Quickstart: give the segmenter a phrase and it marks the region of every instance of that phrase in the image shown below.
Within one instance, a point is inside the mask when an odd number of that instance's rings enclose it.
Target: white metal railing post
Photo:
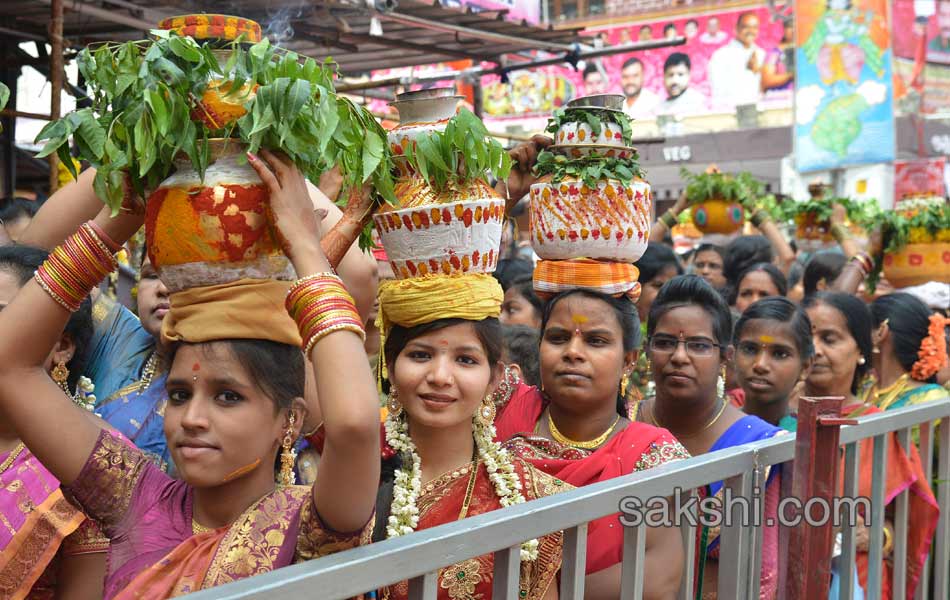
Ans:
[[[586,555],[588,524],[583,524],[564,530],[563,539],[563,547],[560,589],[559,600],[582,600],[584,596],[584,588],[586,569]]]

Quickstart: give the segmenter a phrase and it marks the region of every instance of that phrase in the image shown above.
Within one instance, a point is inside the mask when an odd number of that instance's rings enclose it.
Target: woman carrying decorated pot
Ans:
[[[752,415],[745,415],[725,398],[725,365],[732,357],[732,315],[723,298],[704,280],[697,275],[684,275],[673,279],[664,286],[652,306],[648,323],[647,351],[656,385],[656,397],[642,404],[635,418],[669,430],[686,449],[693,456],[773,437],[782,430]],[[702,526],[697,532],[699,539],[697,582],[703,597],[715,597],[718,580],[719,531]],[[760,598],[772,598],[776,596],[778,581],[778,528],[765,526],[763,539]],[[774,518],[778,512],[781,469],[770,469],[763,494],[764,513]],[[702,491],[708,495],[721,495],[723,488],[722,482],[715,482]]]
[[[0,514],[6,526],[0,532],[0,597],[16,600],[27,598],[42,600],[55,597],[67,600],[91,600],[101,598],[109,540],[102,536],[98,526],[65,498],[57,480],[31,452],[6,421],[0,422]],[[82,375],[86,349],[92,330],[89,302],[84,302],[78,311],[71,315],[63,333],[44,362],[50,378],[78,405],[89,408],[95,399],[87,379]],[[9,304],[47,257],[45,251],[21,245],[0,247],[0,309]],[[96,419],[86,412],[90,422]]]
[[[815,355],[812,368],[805,382],[804,396],[841,396],[845,398],[842,414],[852,418],[882,412],[879,408],[862,402],[856,395],[861,381],[869,371],[873,357],[871,313],[860,299],[847,293],[821,292],[805,299],[803,305],[812,324]],[[903,490],[910,489],[907,530],[907,582],[906,597],[913,597],[938,519],[939,510],[915,446],[905,450],[894,434],[889,434],[887,442],[887,471],[885,497],[891,499],[885,510],[882,598],[892,598],[892,566],[889,559],[893,546],[893,527],[890,515],[894,509],[894,501]],[[870,439],[859,444],[860,457],[859,496],[872,497],[873,445]],[[861,587],[867,588],[869,551],[864,536],[860,536],[856,561]]]
[[[302,175],[295,168],[266,153],[269,166],[251,155],[251,162],[267,186],[274,226],[300,280],[293,285],[276,280],[254,279],[187,289],[173,295],[162,334],[171,344],[164,429],[182,480],[172,480],[138,451],[109,432],[101,431],[49,379],[43,365],[69,317],[99,280],[117,266],[112,255],[143,223],[140,215],[122,213],[111,219],[107,208],[59,247],[0,315],[0,411],[34,453],[112,540],[104,597],[160,599],[210,587],[360,544],[368,538],[378,480],[379,450],[377,397],[361,340],[361,321],[345,288],[331,272],[317,241],[318,218],[313,214]],[[312,488],[292,486],[292,446],[305,419],[303,346],[313,363],[327,440],[321,464],[321,476]],[[273,465],[281,455],[281,485],[275,485]],[[346,384],[334,375],[347,370]]]
[[[950,319],[931,311],[921,300],[907,293],[893,293],[876,299],[870,306],[875,330],[873,336],[874,345],[872,362],[877,378],[876,386],[868,399],[869,403],[883,410],[894,409],[947,397],[948,391],[936,382],[936,374],[948,365],[947,329],[950,325]]]
[[[794,418],[788,414],[797,402],[797,391],[808,374],[814,353],[811,324],[805,311],[785,298],[772,297],[757,301],[745,310],[735,325],[733,336],[735,373],[744,395],[743,411],[773,425],[787,429],[794,426]]]
[[[486,170],[503,180],[509,167],[502,148],[486,134],[483,124],[464,108],[456,114],[454,90],[435,90],[398,96],[402,127],[389,133],[398,170],[396,193],[402,208],[385,208],[373,218],[397,279],[380,282],[378,324],[382,340],[381,383],[388,380],[388,415],[386,420],[383,476],[378,498],[374,540],[392,538],[555,493],[570,487],[512,456],[494,440],[495,390],[503,384],[501,313],[503,290],[492,274],[496,266],[506,202],[484,181]],[[521,549],[520,598],[556,598],[561,556],[561,536],[559,532],[525,542]],[[466,560],[440,570],[439,599],[492,597],[493,555]],[[424,168],[427,154],[414,149],[427,148],[443,153],[443,161],[459,165],[457,169]],[[404,582],[381,590],[382,598],[408,598],[408,584]],[[440,108],[440,120],[416,117],[426,106]],[[466,144],[484,144],[480,149],[466,152]],[[499,160],[486,163],[478,157],[495,156]]]

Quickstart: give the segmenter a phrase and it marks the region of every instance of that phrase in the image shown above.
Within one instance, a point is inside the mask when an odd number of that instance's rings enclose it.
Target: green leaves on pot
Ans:
[[[864,201],[843,197],[835,198],[813,198],[803,202],[789,200],[779,204],[776,217],[784,221],[794,220],[798,215],[807,214],[814,214],[817,222],[825,222],[831,219],[833,208],[836,204],[844,206],[849,220],[858,225],[864,227],[875,219],[880,210],[876,200],[872,199]]]
[[[248,47],[239,39],[213,52],[211,47],[168,31],[151,31],[154,39],[121,43],[108,43],[84,49],[77,59],[92,105],[48,124],[36,139],[46,143],[39,156],[57,152],[70,170],[69,139],[75,140],[78,158],[98,168],[94,186],[102,198],[115,211],[121,204],[123,174],[128,173],[135,191],[144,197],[175,170],[175,159],[184,157],[203,176],[210,160],[209,139],[215,137],[237,137],[255,151],[262,148],[284,152],[312,182],[336,163],[341,165],[345,187],[359,186],[368,181],[385,200],[395,202],[385,132],[368,111],[335,94],[332,84],[336,65],[329,60],[322,63],[271,47],[267,39]],[[214,120],[198,118],[204,114],[202,97],[214,80],[227,100],[243,106],[247,114],[221,129],[213,128]]]
[[[449,120],[443,131],[433,130],[418,138],[405,149],[405,159],[426,181],[435,191],[440,192],[452,187],[461,186],[477,179],[484,179],[489,172],[497,179],[506,180],[512,165],[510,157],[501,144],[491,137],[481,120],[468,110],[463,108]]]
[[[690,205],[698,204],[714,199],[721,199],[726,201],[737,202],[749,210],[754,209],[756,201],[762,194],[762,184],[746,171],[734,175],[723,173],[702,173],[694,174],[683,168],[681,172],[681,178],[687,181],[686,195]]]
[[[597,187],[597,182],[607,179],[619,180],[626,185],[637,178],[643,178],[643,173],[635,158],[627,159],[608,158],[597,156],[591,156],[580,158],[570,158],[546,150],[539,153],[534,170],[535,174],[540,177],[548,175],[552,175],[552,182],[557,183],[566,178],[573,178],[581,180],[590,187]]]
[[[630,119],[624,113],[611,110],[594,108],[559,108],[554,111],[545,131],[554,135],[565,123],[574,122],[586,123],[590,126],[594,136],[600,136],[605,123],[612,123],[620,126],[624,145],[628,146],[632,145],[633,134]]]

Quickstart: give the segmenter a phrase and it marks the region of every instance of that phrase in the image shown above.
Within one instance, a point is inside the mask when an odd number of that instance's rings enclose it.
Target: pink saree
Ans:
[[[338,534],[324,526],[314,508],[309,487],[297,486],[277,488],[250,507],[229,527],[197,535],[192,533],[192,508],[193,490],[183,482],[170,478],[141,452],[104,431],[76,482],[69,490],[89,514],[96,517],[111,540],[104,598],[157,600],[209,588],[357,546],[370,541],[373,519],[360,531]]]

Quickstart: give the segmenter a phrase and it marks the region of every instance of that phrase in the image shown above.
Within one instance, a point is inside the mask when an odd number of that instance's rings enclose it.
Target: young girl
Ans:
[[[163,326],[163,337],[176,343],[170,355],[164,428],[170,451],[182,480],[172,480],[138,450],[99,428],[51,382],[43,366],[70,315],[99,280],[116,266],[112,253],[142,225],[142,217],[126,209],[112,219],[107,208],[57,249],[0,315],[0,411],[32,451],[90,515],[99,521],[111,541],[104,597],[159,599],[207,588],[357,545],[367,538],[379,473],[376,393],[360,337],[359,319],[349,295],[330,271],[317,240],[317,221],[300,171],[265,152],[270,168],[253,155],[248,157],[268,187],[275,228],[299,278],[290,295],[282,282],[250,280],[175,293]],[[326,436],[320,477],[311,489],[275,484],[273,466],[280,451],[282,484],[290,483],[291,449],[303,422],[304,357],[300,350],[301,337],[313,363]],[[307,308],[329,302],[340,310],[335,320],[318,318]],[[285,300],[298,325],[279,310]],[[334,375],[347,371],[346,383]]]

